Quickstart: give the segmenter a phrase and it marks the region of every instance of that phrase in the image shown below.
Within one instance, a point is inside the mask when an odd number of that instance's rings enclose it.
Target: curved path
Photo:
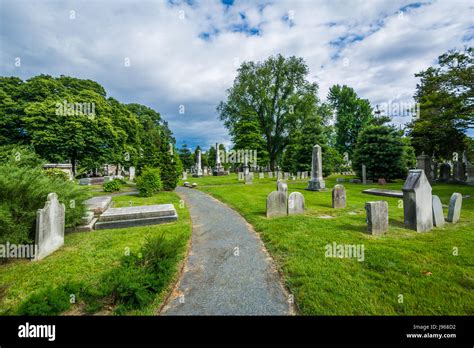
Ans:
[[[212,197],[196,189],[179,187],[175,190],[184,200],[190,211],[193,224],[192,243],[187,262],[177,287],[162,310],[160,315],[287,315],[292,313],[288,298],[272,260],[266,252],[260,239],[254,231],[238,213]]]

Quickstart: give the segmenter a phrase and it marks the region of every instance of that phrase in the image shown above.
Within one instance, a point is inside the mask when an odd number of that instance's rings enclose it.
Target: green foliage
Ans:
[[[111,192],[120,191],[121,186],[122,184],[122,180],[117,179],[113,179],[115,180],[112,180],[103,184],[104,193],[105,192]]]
[[[9,164],[14,165],[20,167],[31,167],[29,168],[39,167],[46,162],[38,156],[32,147],[23,145],[4,145],[0,147],[0,165],[5,164]]]
[[[149,197],[163,189],[163,185],[161,179],[160,170],[157,168],[148,168],[148,167],[143,170],[141,174],[137,177],[136,182],[137,189],[139,190],[139,195],[143,197]]]
[[[413,152],[408,144],[402,137],[399,131],[392,127],[386,126],[369,126],[360,133],[358,139],[352,162],[354,170],[361,177],[361,168],[364,163],[367,169],[367,177],[374,180],[381,178],[389,180],[400,178],[405,178],[410,165],[413,163]]]
[[[336,131],[336,149],[341,153],[347,152],[351,156],[359,134],[363,129],[374,121],[372,109],[368,100],[359,98],[353,89],[345,85],[341,86],[335,85],[330,88],[328,96],[328,101],[334,109],[336,113],[335,127]]]
[[[179,156],[183,167],[185,169],[189,169],[194,165],[193,156],[186,144],[183,144],[181,148],[178,151]]]
[[[57,168],[49,168],[45,170],[44,171],[45,175],[46,175],[52,178],[58,178],[64,181],[69,181],[69,175],[63,171]]]
[[[61,178],[53,178],[46,175],[43,169],[35,168],[20,167],[8,164],[0,166],[0,218],[0,243],[8,242],[17,244],[28,243],[34,242],[36,214],[37,210],[44,207],[48,193],[55,192],[58,196],[60,202],[65,204],[66,210],[66,227],[71,227],[79,224],[85,212],[85,208],[83,202],[87,197],[86,191],[69,181],[65,181]]]
[[[180,174],[177,169],[181,167],[179,157],[174,150],[173,144],[162,143],[160,165],[160,175],[162,184],[162,188],[167,191],[173,190],[177,185],[179,178]],[[170,146],[172,150],[172,155],[171,153]],[[168,151],[165,150],[168,149]]]
[[[442,159],[451,159],[453,152],[461,153],[467,148],[466,144],[467,138],[465,131],[474,125],[474,104],[472,100],[474,93],[474,48],[470,47],[462,51],[449,51],[438,58],[438,67],[430,67],[414,76],[422,78],[417,86],[414,98],[420,106],[420,115],[409,126],[412,142],[418,154],[424,152]]]
[[[46,289],[33,294],[25,301],[21,304],[18,310],[18,315],[37,316],[58,315],[70,308],[71,304],[71,294],[77,295],[79,292],[77,287],[66,284],[68,285],[56,287],[50,286]]]
[[[270,57],[263,62],[246,62],[241,65],[233,85],[227,92],[227,100],[220,103],[217,109],[221,119],[229,131],[230,135],[239,142],[245,143],[245,148],[259,146],[259,142],[252,143],[242,133],[242,129],[254,128],[250,135],[251,139],[260,138],[264,139],[266,149],[268,153],[269,161],[272,168],[276,167],[277,161],[288,143],[288,135],[299,121],[306,115],[313,113],[318,101],[317,94],[317,84],[308,82],[306,78],[309,72],[307,67],[302,58],[291,57],[287,58],[280,55]]]

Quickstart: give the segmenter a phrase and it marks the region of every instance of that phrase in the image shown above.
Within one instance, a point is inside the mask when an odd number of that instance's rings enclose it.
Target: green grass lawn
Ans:
[[[289,192],[298,191],[305,195],[306,209],[305,215],[267,219],[265,215],[266,196],[276,187],[275,179],[254,179],[254,185],[244,185],[235,174],[227,177],[215,177],[193,178],[187,181],[198,182],[198,188],[212,195],[240,212],[259,232],[266,246],[281,269],[286,284],[294,296],[301,314],[310,315],[474,315],[474,187],[459,185],[434,185],[433,194],[439,195],[443,204],[448,204],[450,196],[454,191],[473,196],[463,200],[461,219],[456,225],[448,224],[442,228],[435,228],[431,232],[421,233],[405,229],[403,225],[403,209],[397,199],[361,194],[362,189],[380,186],[343,183],[347,191],[347,208],[335,210],[331,206],[331,190],[336,181],[334,176],[326,179],[327,192],[305,192],[306,180],[288,182]],[[364,202],[385,199],[389,205],[389,233],[383,236],[372,236],[365,233],[366,227]],[[353,258],[325,258],[325,246],[334,242],[341,244],[364,245],[364,262]],[[403,181],[385,185],[384,188],[401,190]],[[459,251],[457,256],[453,255],[455,248]]]
[[[180,199],[174,192],[161,192],[149,198],[143,198],[135,196],[121,196],[113,197],[114,207],[128,206],[130,200],[135,205],[146,205],[168,203],[173,203],[178,212],[179,217],[177,222],[160,225],[108,230],[66,234],[64,246],[38,263],[25,260],[16,260],[0,266],[0,284],[4,286],[3,294],[0,298],[0,314],[15,314],[20,304],[35,292],[41,291],[50,286],[58,286],[71,282],[82,282],[92,287],[98,283],[102,275],[118,265],[119,261],[127,249],[134,253],[139,251],[148,237],[160,236],[163,232],[165,237],[171,239],[183,237],[188,241],[191,235],[191,223],[189,213],[186,208],[179,208]],[[126,314],[133,314],[154,315],[169,290],[169,286],[158,294],[151,304],[140,310],[131,311]],[[79,303],[68,314],[82,314]],[[174,279],[176,279],[179,263],[172,266],[176,268]]]

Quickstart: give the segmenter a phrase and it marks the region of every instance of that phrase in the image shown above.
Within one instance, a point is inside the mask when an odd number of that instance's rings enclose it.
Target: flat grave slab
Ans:
[[[117,208],[110,208],[103,213],[99,218],[98,222],[95,225],[95,229],[101,229],[122,228],[158,224],[177,220],[178,216],[173,204],[161,204],[157,205],[140,206]]]
[[[367,189],[362,191],[362,193],[372,195],[378,196],[382,196],[396,198],[403,198],[403,191],[384,189],[373,188],[371,189]]]
[[[91,198],[85,201],[86,206],[88,210],[92,211],[97,215],[102,213],[110,207],[112,203],[112,196],[99,196]]]

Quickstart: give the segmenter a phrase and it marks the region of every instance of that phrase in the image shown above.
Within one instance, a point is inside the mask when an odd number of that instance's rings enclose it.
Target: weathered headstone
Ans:
[[[466,181],[466,176],[464,164],[462,161],[456,161],[453,166],[453,180],[457,182],[461,182],[461,183]]]
[[[433,195],[432,197],[432,201],[433,221],[433,225],[437,227],[441,227],[445,224],[445,220],[443,210],[442,204],[439,197],[437,195]]]
[[[439,181],[441,182],[445,182],[449,180],[451,176],[451,167],[448,163],[444,163],[440,165],[440,170]]]
[[[304,196],[299,192],[291,192],[288,198],[288,215],[289,215],[304,214],[305,204]]]
[[[280,191],[273,191],[268,195],[266,203],[266,215],[268,218],[282,216],[287,216],[287,197],[285,193]]]
[[[259,179],[264,179],[264,174],[265,173],[261,172],[259,174]]]
[[[187,180],[187,172],[184,171],[182,174],[182,180]]]
[[[403,193],[404,223],[407,228],[415,230],[418,232],[430,231],[433,227],[432,202],[432,188],[423,170],[419,169],[410,170],[406,180],[402,189]]]
[[[253,184],[253,178],[254,174],[253,172],[249,172],[245,177],[245,184]]]
[[[272,179],[273,177],[273,172],[268,172],[268,178]]]
[[[220,176],[225,175],[225,171],[224,168],[221,163],[220,155],[220,151],[218,143],[216,143],[216,159],[215,157],[216,163],[213,173],[214,176]]]
[[[296,174],[297,180],[299,180],[301,179],[301,172],[297,172],[297,176]]]
[[[202,177],[203,175],[201,164],[201,150],[197,150],[196,163],[196,171],[194,175],[193,173],[193,177]]]
[[[367,177],[366,169],[366,165],[362,165],[362,182],[364,185],[368,182],[365,181],[367,180],[366,175]]]
[[[136,171],[134,166],[130,166],[132,167],[129,167],[129,180],[132,181],[136,178],[135,177]]]
[[[321,147],[318,145],[314,145],[312,155],[312,178],[308,181],[308,185],[307,190],[316,191],[321,191],[325,190],[325,183],[322,176],[322,158]]]
[[[366,202],[365,207],[367,215],[367,225],[368,223],[367,231],[369,234],[378,235],[385,234],[388,230],[388,203],[385,201],[373,201],[371,202]]]
[[[343,185],[335,185],[332,191],[332,207],[335,208],[346,208],[346,191]]]
[[[448,212],[447,221],[453,223],[453,224],[457,223],[460,217],[461,210],[462,206],[462,195],[459,193],[453,193],[450,199],[450,203],[449,205]]]
[[[425,155],[424,151],[422,154],[416,157],[416,165],[417,169],[422,169],[424,172],[427,178],[431,185],[433,182],[432,167],[431,158],[429,155]]]
[[[286,182],[279,180],[277,182],[277,191],[282,192],[286,195],[284,196],[288,196],[288,187]]]
[[[85,207],[86,206],[87,210],[94,212],[94,214],[99,215],[101,214],[111,206],[112,202],[112,196],[99,196],[88,199],[84,203]]]
[[[59,202],[58,198],[56,193],[49,193],[44,208],[38,210],[36,216],[36,226],[35,245],[37,246],[34,260],[40,260],[47,256],[59,248],[64,244],[65,220],[65,205]]]
[[[469,162],[469,163],[466,164],[466,171],[467,177],[466,184],[470,185],[474,185],[474,164],[473,164]]]
[[[239,181],[244,180],[244,173],[242,172],[238,172],[238,179]]]
[[[284,172],[284,177],[283,178],[284,180],[288,180],[289,178],[289,172]]]

